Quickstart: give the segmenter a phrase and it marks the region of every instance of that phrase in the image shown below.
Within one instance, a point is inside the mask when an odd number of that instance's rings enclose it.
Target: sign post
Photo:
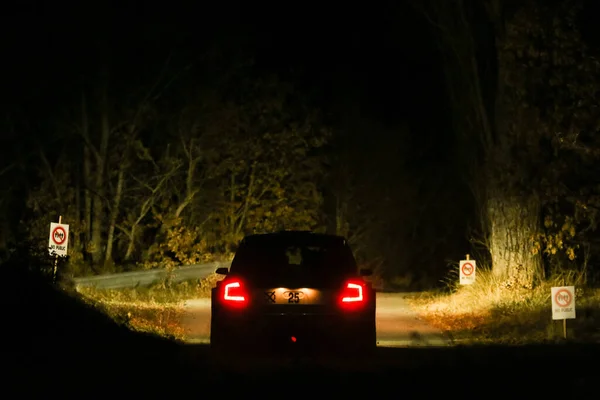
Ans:
[[[59,223],[50,223],[49,250],[50,255],[54,255],[55,259],[53,271],[53,282],[56,282],[58,259],[59,256],[66,256],[68,247],[69,225],[65,224],[62,224],[62,216],[59,216]]]
[[[563,335],[566,340],[567,337],[567,332],[566,319],[576,319],[575,294],[575,286],[565,286],[563,287],[551,287],[552,315],[553,320],[563,320]]]
[[[461,285],[472,284],[475,282],[476,272],[476,260],[471,260],[469,254],[466,254],[466,259],[460,261],[459,266],[459,277]]]

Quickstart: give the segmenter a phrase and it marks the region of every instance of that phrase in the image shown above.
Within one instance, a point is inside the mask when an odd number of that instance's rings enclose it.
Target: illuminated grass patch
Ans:
[[[567,321],[569,340],[600,342],[600,290],[585,288],[576,274],[565,274],[548,281],[532,289],[511,286],[508,281],[499,279],[488,271],[483,270],[478,272],[476,284],[463,286],[451,285],[448,293],[429,294],[413,297],[409,300],[424,320],[447,334],[457,343],[467,343],[488,342],[513,344],[551,342],[562,339],[562,321],[552,321],[550,291],[551,286],[576,285],[577,319]]]
[[[212,274],[205,279],[172,283],[164,281],[148,287],[143,287],[119,289],[109,289],[79,288],[78,291],[87,301],[91,302],[118,322],[125,325],[135,331],[151,333],[177,340],[183,340],[186,335],[181,325],[182,318],[184,311],[184,301],[192,299],[210,297],[210,291],[223,276]]]

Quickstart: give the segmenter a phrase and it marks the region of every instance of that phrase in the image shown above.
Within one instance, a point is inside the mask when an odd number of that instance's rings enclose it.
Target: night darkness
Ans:
[[[118,164],[130,161],[123,135],[149,89],[156,86],[144,106],[143,121],[136,125],[135,139],[158,161],[164,148],[179,148],[183,126],[176,127],[177,119],[194,107],[216,101],[210,112],[194,111],[206,131],[223,129],[218,139],[200,135],[216,158],[225,157],[225,148],[245,148],[232,132],[232,114],[225,115],[226,104],[245,103],[233,113],[251,125],[251,108],[263,106],[253,99],[256,82],[277,81],[292,88],[278,113],[279,120],[253,129],[264,132],[316,115],[310,126],[332,132],[332,138],[318,151],[321,169],[305,179],[291,169],[299,183],[285,194],[296,202],[298,185],[314,185],[322,197],[321,205],[288,204],[301,214],[314,213],[308,228],[349,235],[362,262],[378,264],[386,276],[400,276],[418,286],[435,284],[447,274],[449,266],[465,254],[480,251],[468,241],[485,230],[472,191],[474,179],[465,161],[485,153],[472,140],[458,134],[456,99],[448,96],[448,63],[438,31],[422,11],[411,2],[381,2],[369,7],[357,4],[340,7],[304,3],[296,6],[221,3],[217,6],[143,7],[129,3],[113,8],[99,2],[85,6],[30,5],[3,15],[4,63],[3,97],[5,145],[2,150],[4,189],[2,243],[4,248],[45,236],[34,231],[62,213],[101,227],[94,235],[92,226],[83,227],[78,234],[82,265],[75,274],[99,273],[101,261],[112,265],[108,270],[130,269],[164,256],[179,264],[190,260],[171,251],[149,255],[166,240],[167,224],[161,218],[184,201],[184,175],[169,181],[170,187],[152,198],[153,210],[144,214],[133,236],[128,208],[141,206],[146,198],[139,186],[140,174],[149,182],[158,179],[164,171],[151,173],[142,162],[128,168],[117,208]],[[196,195],[184,214],[186,230],[204,224],[197,240],[210,242],[203,251],[217,254],[231,249],[240,234],[296,226],[298,222],[266,221],[264,214],[253,223],[244,218],[241,226],[224,227],[227,190],[223,174],[221,181],[206,179],[197,185],[205,195]],[[473,2],[472,13],[484,99],[491,110],[493,103],[494,44],[493,33],[482,9]],[[86,182],[81,128],[83,97],[91,140],[98,148],[104,114],[110,131],[101,187],[97,187],[95,164]],[[103,204],[91,220],[86,220],[92,211],[84,209],[84,194]],[[218,166],[202,161],[195,176],[217,174]],[[111,224],[113,228],[111,256],[103,257]],[[73,191],[63,204],[55,199],[61,190]],[[257,201],[255,216],[273,205]],[[101,101],[104,88],[108,97],[106,105]],[[234,202],[243,202],[243,188]],[[95,240],[101,248],[86,249]],[[43,172],[54,168],[53,178]]]
[[[294,97],[302,99],[303,105],[319,111],[322,123],[332,129],[338,139],[351,137],[354,148],[365,146],[360,162],[363,171],[373,176],[383,175],[394,202],[407,208],[403,192],[410,191],[420,199],[407,214],[431,214],[422,207],[444,209],[444,202],[463,205],[466,200],[458,171],[454,170],[451,151],[452,141],[444,99],[439,57],[428,26],[412,8],[403,4],[382,3],[380,7],[365,9],[359,5],[344,7],[302,5],[296,8],[226,4],[186,11],[170,11],[122,6],[117,11],[98,5],[93,11],[39,6],[16,13],[4,23],[6,54],[12,54],[7,70],[4,93],[8,120],[13,134],[20,138],[3,149],[21,159],[21,171],[32,177],[25,186],[36,185],[36,152],[31,147],[41,145],[55,162],[64,151],[76,151],[76,141],[67,139],[75,123],[64,119],[79,119],[77,107],[82,88],[93,93],[103,64],[110,65],[110,95],[115,108],[125,108],[166,69],[176,79],[160,100],[165,114],[184,106],[182,87],[197,87],[209,79],[212,86],[233,62],[252,62],[248,73],[257,78],[269,75],[294,84]],[[440,228],[454,248],[434,246],[437,252],[426,268],[443,272],[446,260],[465,252],[469,216],[459,211],[464,221],[453,221],[453,227]],[[388,228],[386,249],[369,249],[369,257],[388,260],[396,252],[407,253],[399,238],[392,238]],[[371,142],[380,142],[379,147],[398,148],[405,158],[396,160],[394,151],[388,151],[386,166],[379,162],[368,163],[381,157]],[[395,162],[402,168],[402,175],[380,171]],[[13,192],[27,197],[28,187],[10,188]],[[404,188],[407,174],[415,186]],[[420,221],[408,222],[397,220],[398,224],[424,224]],[[18,215],[29,210],[11,213],[12,224]],[[417,227],[427,233],[431,235],[431,228]],[[336,145],[333,141],[329,146],[335,154]],[[376,206],[377,201],[370,199],[369,207]],[[153,137],[150,141],[169,142]]]
[[[6,340],[5,362],[21,392],[33,389],[73,391],[78,386],[114,394],[126,387],[137,393],[212,395],[210,391],[253,390],[263,397],[320,394],[324,387],[369,395],[453,393],[491,399],[505,389],[510,395],[564,390],[576,397],[590,386],[597,396],[598,335],[600,264],[600,110],[599,0],[411,0],[356,2],[93,2],[20,2],[0,12],[0,137],[0,259]],[[346,236],[362,273],[333,280],[335,288],[317,280],[269,281],[267,289],[225,267],[246,235],[296,229]],[[283,340],[289,360],[266,338],[266,350],[274,350],[274,366],[255,365],[243,358],[217,359],[215,342],[227,350],[231,337],[255,351],[247,326]],[[59,220],[69,225],[68,257],[48,255],[48,227]],[[316,334],[316,353],[304,352],[304,340],[312,335],[306,316],[324,327],[342,328],[329,343]],[[291,334],[255,324],[263,315],[300,317]],[[477,260],[473,285],[463,285],[457,276],[466,256]],[[343,359],[328,365],[321,356],[340,343]],[[551,288],[576,287],[559,308]],[[275,291],[297,295],[275,306]],[[194,277],[175,281],[180,271],[196,271]],[[368,358],[349,350],[354,345],[368,351]],[[576,312],[577,317],[553,318],[554,313]],[[154,281],[132,283],[142,274]],[[115,291],[110,282],[129,281]]]

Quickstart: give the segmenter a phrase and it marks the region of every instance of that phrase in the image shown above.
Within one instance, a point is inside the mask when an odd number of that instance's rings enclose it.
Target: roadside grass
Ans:
[[[118,323],[123,324],[133,331],[150,333],[178,341],[185,339],[185,332],[181,324],[184,311],[185,300],[210,297],[210,291],[223,276],[212,274],[203,279],[186,281],[176,283],[165,280],[147,287],[141,287],[118,289],[100,289],[89,287],[82,287],[77,289],[78,293],[89,303],[97,306]]]
[[[114,303],[135,303],[158,304],[173,304],[196,298],[210,298],[210,291],[223,276],[212,274],[203,279],[197,279],[179,282],[172,282],[167,279],[148,286],[118,289],[101,289],[90,287],[81,287],[76,289],[81,293],[93,299]]]
[[[135,332],[147,333],[163,337],[177,341],[182,341],[185,337],[185,333],[180,323],[183,313],[183,309],[182,305],[176,304],[169,304],[134,302],[113,302],[96,299],[92,299],[88,297],[86,300],[91,302],[101,311],[113,319],[117,323],[126,327]]]
[[[567,320],[567,339],[572,341],[593,342],[600,342],[600,290],[585,287],[580,276],[571,273],[558,276],[532,289],[510,286],[487,270],[478,271],[477,280],[474,284],[461,286],[449,283],[449,291],[417,295],[408,299],[422,319],[444,332],[456,343],[486,343],[519,344],[553,342],[563,340],[563,320],[553,321],[551,307],[551,287],[555,286],[572,285],[576,286],[576,319]]]

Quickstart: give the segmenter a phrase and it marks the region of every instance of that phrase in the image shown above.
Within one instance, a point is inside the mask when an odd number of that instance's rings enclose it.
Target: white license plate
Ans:
[[[305,304],[321,304],[322,300],[322,294],[319,290],[304,288],[295,289],[287,288],[274,288],[263,290],[262,297],[265,304],[285,304],[290,305]]]

